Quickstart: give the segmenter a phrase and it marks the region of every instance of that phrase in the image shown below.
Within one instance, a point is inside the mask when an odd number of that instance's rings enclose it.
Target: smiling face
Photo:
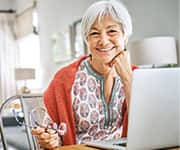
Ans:
[[[110,16],[104,16],[100,22],[96,21],[95,22],[92,26],[88,34],[87,39],[87,44],[89,49],[92,56],[92,61],[93,61],[99,64],[107,64],[120,52],[124,50],[124,47],[127,41],[127,39],[124,35],[121,25],[117,22]]]

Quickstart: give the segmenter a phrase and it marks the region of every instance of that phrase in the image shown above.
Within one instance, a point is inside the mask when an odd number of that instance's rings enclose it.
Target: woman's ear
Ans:
[[[127,45],[128,41],[128,39],[125,35],[124,40],[124,44]]]
[[[128,49],[127,48],[128,39],[125,35],[124,40],[124,50]]]

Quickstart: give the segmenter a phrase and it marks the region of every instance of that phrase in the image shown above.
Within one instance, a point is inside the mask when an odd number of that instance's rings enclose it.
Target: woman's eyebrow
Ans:
[[[106,29],[109,29],[109,28],[119,27],[118,25],[108,25],[106,28]],[[90,28],[90,32],[91,30],[100,30],[97,28],[96,27],[92,27]],[[120,28],[122,28],[120,27]]]
[[[94,30],[99,30],[95,27],[93,27],[89,29],[91,30],[89,31]]]
[[[120,27],[117,25],[110,25],[106,27],[108,29],[109,28]]]

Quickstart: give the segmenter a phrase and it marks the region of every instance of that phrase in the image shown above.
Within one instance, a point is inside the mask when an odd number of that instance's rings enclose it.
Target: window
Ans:
[[[36,79],[35,80],[27,81],[28,87],[31,89],[36,90],[40,89],[40,56],[40,49],[39,36],[33,33],[30,34],[18,40],[19,48],[19,67],[24,68],[35,68]]]

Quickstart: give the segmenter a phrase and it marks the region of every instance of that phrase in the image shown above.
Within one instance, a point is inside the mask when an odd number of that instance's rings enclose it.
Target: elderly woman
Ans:
[[[58,71],[54,77],[44,95],[44,102],[49,114],[56,123],[65,122],[67,126],[67,130],[66,134],[58,138],[58,134],[54,131],[44,129],[39,127],[31,131],[36,136],[41,147],[50,149],[60,145],[66,145],[83,143],[92,140],[101,140],[119,138],[126,135],[127,129],[127,114],[129,106],[132,71],[135,67],[130,64],[128,52],[126,49],[128,39],[132,32],[131,18],[125,6],[121,3],[114,1],[99,1],[89,7],[82,19],[82,34],[89,50],[91,56],[85,56]]]

